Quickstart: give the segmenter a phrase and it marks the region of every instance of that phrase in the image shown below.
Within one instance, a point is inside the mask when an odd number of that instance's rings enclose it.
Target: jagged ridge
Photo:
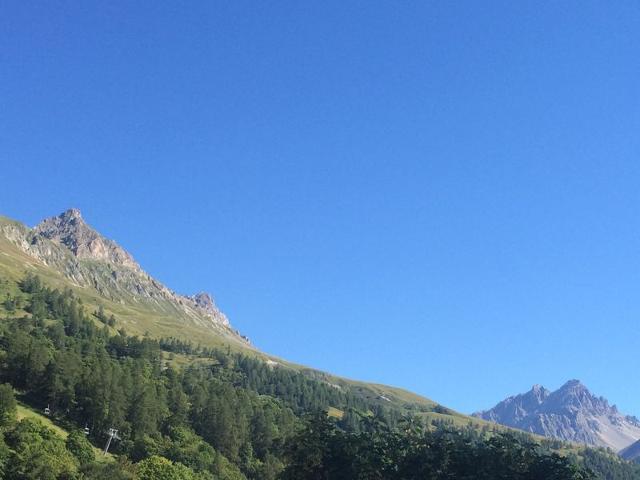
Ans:
[[[594,396],[579,380],[570,380],[557,390],[553,392],[537,384],[528,392],[507,398],[490,410],[474,413],[473,416],[523,430],[549,437],[591,445],[608,447],[618,451],[628,446],[640,438],[640,421],[634,417],[621,414],[615,405],[610,405],[606,398]]]
[[[149,304],[166,314],[177,313],[181,316],[203,326],[221,327],[238,334],[230,328],[229,320],[216,306],[211,295],[202,292],[192,296],[180,295],[168,288],[145,272],[129,253],[113,241],[103,236],[86,223],[78,209],[72,208],[57,216],[45,219],[31,230],[17,223],[6,223],[1,226],[2,234],[24,252],[62,273],[77,286],[93,288],[102,296],[119,303],[142,302]]]
[[[58,216],[52,217],[44,220],[33,229],[33,241],[36,242],[43,237],[66,246],[77,258],[108,262],[118,266],[127,267],[141,272],[140,266],[136,263],[131,255],[113,241],[105,238],[85,223],[79,210],[72,207]]]

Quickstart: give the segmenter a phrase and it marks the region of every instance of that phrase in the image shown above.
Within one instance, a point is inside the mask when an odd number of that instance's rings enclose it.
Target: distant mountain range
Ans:
[[[624,449],[630,449],[625,458],[640,456],[640,443],[636,444],[635,449],[630,446],[640,439],[640,421],[636,417],[620,413],[615,405],[610,405],[606,398],[594,396],[579,380],[571,380],[555,391],[551,391],[539,385],[535,385],[528,392],[507,398],[489,410],[474,413],[473,416],[497,423],[548,437],[595,446],[607,447],[624,455]]]

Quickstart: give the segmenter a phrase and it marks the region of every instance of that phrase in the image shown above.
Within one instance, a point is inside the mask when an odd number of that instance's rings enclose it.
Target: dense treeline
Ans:
[[[234,371],[237,375],[233,379],[241,386],[264,395],[269,395],[279,398],[298,414],[304,412],[325,409],[331,406],[342,410],[353,409],[367,410],[374,407],[382,416],[388,416],[390,421],[394,418],[392,410],[368,404],[360,398],[348,392],[342,390],[340,386],[331,385],[327,382],[314,380],[292,369],[275,368],[273,364],[268,364],[261,359],[254,358],[244,355],[218,349],[195,346],[190,342],[174,338],[161,338],[158,345],[164,351],[212,359],[217,362],[216,370]]]
[[[111,448],[136,462],[157,453],[204,472],[237,471],[241,469],[248,478],[274,478],[283,466],[275,453],[295,428],[297,420],[290,408],[274,398],[243,388],[234,369],[218,365],[177,370],[165,364],[159,342],[153,339],[128,336],[123,332],[112,335],[107,327],[100,328],[89,318],[79,300],[69,291],[62,292],[45,288],[37,277],[27,276],[19,286],[29,297],[25,309],[31,316],[8,320],[2,324],[2,342],[5,352],[0,373],[0,378],[22,392],[27,401],[41,408],[47,407],[53,416],[68,419],[79,426],[88,425],[91,440],[102,443],[109,428],[118,428],[120,438]],[[197,458],[190,458],[184,451],[196,450]]]
[[[556,454],[542,451],[538,445],[519,436],[505,433],[496,433],[487,440],[476,429],[452,429],[444,428],[429,430],[416,423],[405,423],[400,430],[392,430],[380,424],[372,434],[350,434],[338,429],[324,416],[315,416],[309,420],[304,430],[299,433],[288,453],[289,463],[282,476],[284,480],[311,479],[378,479],[382,480],[489,479],[531,480],[538,479],[583,479],[592,478],[591,474]]]
[[[398,411],[384,406],[378,403],[368,403],[361,398],[324,379],[314,379],[292,369],[276,367],[277,362],[267,363],[261,359],[218,349],[196,346],[191,342],[171,337],[159,339],[159,346],[164,351],[217,360],[218,369],[230,370],[238,374],[233,378],[240,386],[259,393],[279,398],[297,414],[333,407],[345,411],[355,410],[364,411],[371,410],[378,416],[384,417],[387,423],[395,424],[399,418]]]
[[[610,451],[603,449],[589,448],[581,451],[579,458],[575,453],[570,455],[569,458],[573,463],[579,463],[589,470],[596,472],[597,478],[605,479],[626,480],[640,479],[640,465],[623,461]]]
[[[594,450],[585,458],[564,458],[550,452],[547,445],[532,444],[527,438],[474,429],[454,429],[443,424],[425,425],[414,418],[400,419],[399,411],[372,403],[326,383],[285,368],[275,368],[258,359],[214,349],[203,348],[178,339],[137,338],[112,328],[118,322],[100,308],[90,315],[74,293],[47,288],[38,277],[27,275],[19,286],[23,294],[19,304],[29,315],[7,318],[0,325],[0,382],[7,382],[0,389],[0,478],[14,479],[72,479],[76,478],[155,479],[348,479],[541,478],[597,478],[575,465],[582,463],[613,478],[635,478],[628,466]],[[45,427],[31,420],[15,421],[14,388],[25,403],[48,412],[72,432],[66,442]],[[110,448],[119,461],[97,462],[90,442],[103,447],[109,427],[119,430]],[[211,358],[182,368],[173,367],[168,352]],[[330,405],[346,411],[341,421],[331,420],[324,414]],[[308,412],[321,412],[303,419]]]

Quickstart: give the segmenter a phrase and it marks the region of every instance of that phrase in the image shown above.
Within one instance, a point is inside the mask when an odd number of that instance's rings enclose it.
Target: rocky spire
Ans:
[[[191,297],[195,302],[198,306],[204,309],[214,309],[215,305],[213,299],[209,293],[205,292],[199,292]]]
[[[131,255],[114,242],[102,236],[85,222],[79,209],[71,208],[61,214],[44,220],[34,228],[34,234],[65,245],[77,258],[104,261],[138,270],[141,269]]]
[[[61,214],[60,217],[63,218],[67,219],[69,221],[83,221],[81,213],[79,209],[75,208],[71,208]]]

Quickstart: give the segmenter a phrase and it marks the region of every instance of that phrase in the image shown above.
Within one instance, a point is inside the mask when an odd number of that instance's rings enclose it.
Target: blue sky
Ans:
[[[149,272],[179,292],[211,291],[234,325],[269,353],[342,375],[405,387],[467,413],[540,383],[552,389],[575,377],[628,412],[640,415],[640,386],[637,375],[640,268],[640,7],[637,2],[390,2],[230,2],[49,2],[36,5],[15,1],[0,6],[0,212],[32,225],[71,206],[80,208],[89,223],[127,248]]]

